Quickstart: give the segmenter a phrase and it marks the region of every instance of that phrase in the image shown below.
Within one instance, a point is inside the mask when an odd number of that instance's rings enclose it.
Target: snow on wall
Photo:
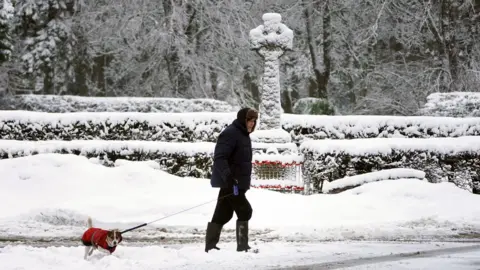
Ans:
[[[193,99],[171,98],[126,97],[89,97],[66,95],[62,96],[54,95],[18,95],[9,99],[8,108],[1,109],[10,109],[49,112],[79,112],[83,111],[96,112],[192,112],[237,112],[241,107],[231,105],[224,101],[209,99]]]
[[[427,98],[427,102],[419,112],[420,115],[437,116],[462,117],[476,117],[480,116],[480,92],[458,92],[440,93],[438,92],[430,94]]]

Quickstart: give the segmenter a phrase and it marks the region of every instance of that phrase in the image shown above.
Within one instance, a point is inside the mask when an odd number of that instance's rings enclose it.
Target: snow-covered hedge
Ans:
[[[171,98],[126,97],[91,97],[64,95],[65,96],[51,95],[15,95],[17,96],[7,97],[8,101],[2,103],[2,110],[23,110],[45,112],[63,113],[70,112],[233,112],[238,111],[239,107],[233,106],[226,102],[212,99],[193,99]]]
[[[320,115],[334,115],[335,111],[334,107],[327,99],[319,98],[308,97],[306,98],[302,98],[297,100],[294,105],[292,109],[295,114]]]
[[[321,183],[331,181],[349,176],[358,175],[371,172],[394,168],[408,168],[420,170],[425,172],[425,178],[432,182],[448,181],[453,182],[458,186],[480,194],[480,137],[467,136],[456,138],[430,138],[426,139],[382,138],[347,140],[313,140],[305,142],[300,146],[300,150],[304,155],[304,162],[303,175],[306,180],[313,184],[313,188],[320,191]]]
[[[65,141],[59,140],[37,141],[0,140],[0,159],[12,158],[37,154],[42,153],[74,154],[96,159],[100,163],[107,166],[114,166],[116,160],[144,161],[153,160],[159,163],[162,169],[172,174],[179,176],[186,176],[202,178],[209,178],[211,173],[215,143],[207,142],[182,143],[174,142],[138,141],[139,140],[119,141],[97,140],[79,140]],[[288,156],[275,155],[271,156],[271,161],[286,161],[298,158],[295,156]],[[272,146],[261,143],[253,143],[252,147],[260,152]],[[292,144],[274,145],[273,146],[291,151],[296,150],[296,146]],[[255,154],[253,160],[257,162],[259,160],[265,159],[265,154]]]
[[[463,117],[476,117],[480,116],[480,92],[457,92],[441,93],[437,92],[430,94],[427,98],[427,102],[419,112],[420,115],[433,116]]]
[[[115,140],[151,140],[175,142],[195,142],[200,141],[215,142],[220,131],[236,117],[236,113],[201,112],[195,113],[151,113],[119,112],[113,113],[105,112],[91,113],[87,112],[71,113],[54,113],[19,111],[0,111],[0,139],[29,140],[70,140],[75,139],[84,140],[88,139]],[[292,135],[292,142],[299,144],[307,139],[342,139],[399,137],[418,138],[472,136],[480,135],[480,118],[415,117],[373,116],[323,116],[284,114],[282,118],[282,127]]]
[[[84,141],[80,140],[76,141],[30,141],[0,140],[0,159],[12,158],[31,155],[42,153],[74,154],[97,159],[97,162],[107,166],[114,166],[116,160],[120,159],[125,160],[138,161],[155,160],[160,164],[161,168],[170,173],[179,176],[186,176],[206,178],[211,176],[212,156],[214,148],[214,144],[209,142],[187,143],[176,143],[145,141],[110,141],[90,140]]]
[[[288,131],[292,136],[293,141],[301,143],[307,139],[319,140],[322,139],[347,139],[370,138],[419,138],[473,136],[480,135],[480,118],[461,118],[439,117],[415,116],[364,116],[356,115],[346,116],[304,115],[284,115],[283,128]]]
[[[67,113],[69,114],[20,111],[2,111],[0,115],[0,139],[26,140],[89,140],[93,139],[106,140],[136,140],[182,142],[195,142],[199,141],[212,142],[216,141],[219,133],[227,124],[234,114],[212,113],[111,113],[104,112],[94,113]]]

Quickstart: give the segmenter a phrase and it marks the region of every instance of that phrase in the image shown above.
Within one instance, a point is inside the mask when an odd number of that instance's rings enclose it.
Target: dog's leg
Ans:
[[[90,252],[89,250],[88,256],[91,256],[95,248],[92,246],[90,248]]]
[[[88,228],[92,228],[93,227],[93,223],[91,217],[88,217],[87,222],[87,226]]]
[[[89,251],[91,247],[89,246],[85,246],[84,258],[86,261],[87,257],[87,256],[91,255],[91,250],[89,253]]]

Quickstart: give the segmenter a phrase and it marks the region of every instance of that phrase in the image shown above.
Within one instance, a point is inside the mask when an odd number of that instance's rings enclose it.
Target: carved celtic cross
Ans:
[[[264,60],[264,71],[262,81],[262,88],[260,110],[260,116],[258,129],[262,130],[281,129],[281,115],[282,109],[281,105],[280,84],[279,58],[284,54],[286,50],[292,50],[293,42],[293,31],[281,22],[281,15],[276,13],[265,13],[262,17],[264,23],[250,31],[250,45],[251,49],[256,51]]]

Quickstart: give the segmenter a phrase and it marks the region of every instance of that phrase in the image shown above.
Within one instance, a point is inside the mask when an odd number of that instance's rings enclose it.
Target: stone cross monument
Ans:
[[[264,69],[262,83],[259,123],[256,131],[252,133],[252,140],[259,142],[286,143],[291,142],[291,137],[281,126],[281,116],[282,112],[281,101],[280,81],[279,58],[288,50],[292,50],[293,44],[293,31],[281,22],[281,15],[276,13],[265,13],[262,17],[264,23],[250,31],[250,45],[251,49],[256,51],[264,60]]]

